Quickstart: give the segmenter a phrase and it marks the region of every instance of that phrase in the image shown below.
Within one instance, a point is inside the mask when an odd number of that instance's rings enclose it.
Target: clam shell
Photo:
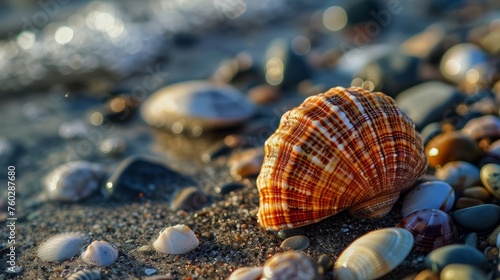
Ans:
[[[343,251],[334,264],[334,279],[376,279],[390,272],[402,262],[410,252],[414,243],[414,239],[412,235],[408,230],[400,228],[386,228],[370,232],[358,238]]]
[[[42,244],[40,246],[37,251],[37,255],[41,260],[51,262],[57,262],[69,259],[76,255],[80,252],[83,247],[85,243],[85,237],[82,233],[72,232],[70,233],[62,233],[51,237]]]
[[[205,81],[190,81],[173,84],[165,87],[152,94],[143,104],[141,110],[142,117],[148,124],[158,127],[166,127],[176,133],[181,132],[184,128],[192,130],[194,134],[197,129],[206,130],[215,129],[233,126],[241,123],[249,118],[254,113],[254,107],[239,90],[231,86],[220,83]]]
[[[399,227],[404,228],[411,232],[414,238],[415,250],[423,252],[429,252],[437,248],[454,243],[456,235],[456,229],[452,218],[446,213],[440,210],[434,209],[424,209],[415,211],[402,219],[395,227]]]
[[[105,266],[113,264],[116,260],[118,256],[118,250],[113,247],[105,241],[99,241],[95,240],[89,245],[84,250],[81,255],[82,260],[87,263],[99,266]]]
[[[188,226],[179,224],[174,226],[168,227],[164,229],[160,232],[159,237],[154,241],[153,246],[156,251],[167,254],[183,254],[188,252],[194,249],[199,246],[199,241],[195,234]]]
[[[83,161],[76,161],[72,162],[69,162],[58,167],[51,172],[43,179],[42,183],[45,188],[45,193],[48,199],[50,200],[66,202],[76,202],[85,198],[97,190],[101,181],[106,174],[102,165]]]
[[[97,280],[101,279],[101,275],[100,271],[92,270],[93,271],[87,270],[81,270],[70,275],[67,279],[68,280]]]
[[[325,93],[307,98],[300,106],[285,113],[276,132],[266,140],[264,162],[257,180],[260,198],[259,217],[260,224],[267,229],[276,230],[301,226],[317,222],[346,209],[353,215],[374,218],[382,217],[390,211],[397,200],[401,191],[409,187],[426,171],[426,160],[420,135],[415,131],[413,123],[396,105],[393,99],[381,93],[372,93],[359,88],[345,88],[335,87]]]
[[[414,211],[424,209],[439,209],[445,211],[445,212],[450,211],[453,206],[455,200],[455,196],[453,188],[449,184],[438,181],[428,181],[420,184],[416,186],[406,194],[403,200],[401,211],[402,216],[404,217]]]
[[[263,267],[262,280],[280,280],[284,279],[291,280],[311,280],[319,278],[318,271],[318,264],[311,258],[303,253],[295,251],[288,251],[283,253],[276,253],[273,257],[266,261]]]

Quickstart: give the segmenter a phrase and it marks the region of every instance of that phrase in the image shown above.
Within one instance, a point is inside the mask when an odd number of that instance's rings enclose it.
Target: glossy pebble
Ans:
[[[439,168],[451,161],[465,161],[473,164],[477,162],[482,154],[482,153],[478,145],[469,136],[457,131],[453,131],[451,132],[446,132],[435,137],[425,146],[425,151],[430,167],[435,168]]]
[[[488,271],[490,267],[488,262],[485,256],[481,252],[476,249],[463,245],[448,245],[437,249],[428,254],[425,260],[425,266],[435,272],[441,272],[444,267],[450,264],[468,264],[473,265],[478,267],[484,271]]]
[[[165,87],[152,94],[142,105],[141,112],[143,119],[149,124],[156,127],[164,127],[175,133],[180,133],[187,130],[194,134],[199,130],[209,130],[229,127],[240,124],[249,118],[254,112],[254,107],[245,97],[242,92],[226,84],[207,81],[189,81],[173,84]]]
[[[463,127],[461,131],[465,134],[469,136],[473,139],[478,140],[484,138],[491,138],[495,139],[500,137],[500,118],[492,115],[489,115],[475,118],[467,122],[467,124]]]
[[[479,232],[483,232],[491,229],[499,225],[500,221],[500,206],[493,204],[483,204],[481,205],[475,206],[458,210],[453,213],[452,216],[455,221],[461,228],[472,231]]]
[[[309,246],[310,242],[308,237],[301,235],[296,235],[298,236],[293,236],[286,239],[281,243],[280,247],[284,249],[288,248],[294,250],[301,251],[307,249]]]

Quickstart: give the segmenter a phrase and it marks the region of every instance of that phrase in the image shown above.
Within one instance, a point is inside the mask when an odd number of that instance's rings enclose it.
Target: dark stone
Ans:
[[[208,196],[202,191],[196,187],[188,187],[179,190],[175,195],[171,203],[171,210],[176,211],[180,210],[189,211],[193,211],[201,209],[208,200]]]
[[[156,196],[171,196],[172,192],[180,185],[189,183],[194,184],[190,179],[166,166],[163,162],[153,158],[145,156],[136,156],[129,157],[122,161],[110,177],[106,181],[102,187],[102,193],[107,198],[115,198],[119,200],[123,200],[138,199],[144,197],[150,198]]]
[[[278,231],[277,235],[282,239],[286,239],[293,236],[300,235],[305,235],[306,232],[304,228],[302,227],[298,227],[300,228],[287,229],[283,229],[279,231]]]
[[[245,188],[246,186],[245,184],[237,182],[229,182],[231,183],[227,183],[221,186],[216,188],[216,192],[224,195],[228,194],[231,192],[239,190]]]
[[[264,66],[265,66],[264,70],[267,82],[284,90],[294,88],[302,81],[312,77],[312,71],[306,61],[304,56],[298,55],[292,50],[290,42],[278,39],[271,43],[266,52],[266,56]]]
[[[433,122],[438,122],[444,119],[451,118],[456,115],[455,111],[451,108],[464,100],[464,96],[452,86],[438,81],[429,81],[408,89],[401,93],[396,98],[396,102],[400,109],[408,115],[415,123],[417,131],[420,131],[427,125]]]
[[[375,91],[380,91],[394,98],[402,91],[423,81],[423,80],[420,76],[421,68],[423,65],[423,61],[417,57],[407,55],[401,52],[392,52],[373,61],[366,65],[360,72],[355,75],[355,78],[359,78],[364,81],[372,81]]]

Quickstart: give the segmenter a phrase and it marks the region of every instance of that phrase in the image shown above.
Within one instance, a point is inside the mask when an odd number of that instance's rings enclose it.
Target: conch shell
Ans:
[[[257,179],[260,201],[258,216],[260,224],[267,229],[274,230],[297,227],[317,222],[346,209],[355,216],[374,218],[380,218],[387,214],[398,199],[401,191],[411,186],[425,172],[427,163],[421,137],[415,130],[412,120],[397,107],[393,99],[380,92],[371,92],[355,87],[347,88],[335,87],[325,93],[309,97],[299,106],[285,113],[276,132],[266,140],[264,163]]]

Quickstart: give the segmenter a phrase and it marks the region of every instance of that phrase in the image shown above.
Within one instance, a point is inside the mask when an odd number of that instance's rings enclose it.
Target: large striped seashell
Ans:
[[[318,222],[347,208],[352,215],[371,218],[380,218],[387,214],[398,199],[401,191],[408,188],[426,171],[426,160],[420,135],[415,131],[413,122],[397,107],[393,99],[379,92],[372,93],[360,88],[345,88],[335,87],[325,93],[307,98],[301,105],[285,113],[276,132],[265,142],[265,156],[263,165],[257,180],[260,198],[260,204],[258,216],[260,224],[267,229],[276,230],[301,226]]]

